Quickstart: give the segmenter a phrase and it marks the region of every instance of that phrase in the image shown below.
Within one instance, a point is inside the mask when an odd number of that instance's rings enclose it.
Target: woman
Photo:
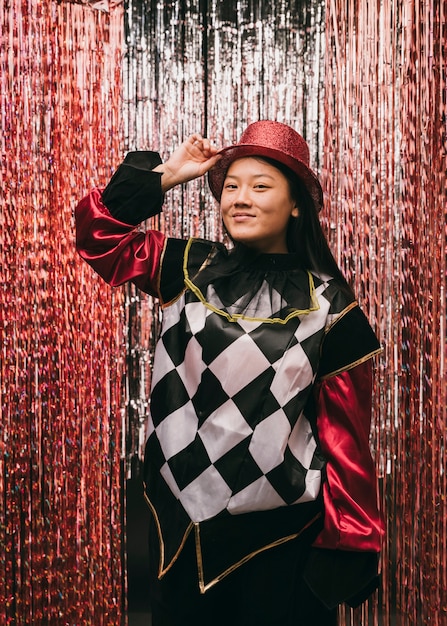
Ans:
[[[290,127],[270,120],[249,125],[239,143],[219,151],[198,133],[191,136],[163,164],[155,152],[130,153],[103,192],[95,188],[77,207],[77,247],[82,257],[112,286],[131,280],[142,290],[161,299],[164,320],[155,352],[148,437],[145,454],[145,495],[153,516],[150,534],[152,612],[154,626],[205,624],[268,626],[336,624],[336,605],[345,601],[354,606],[362,602],[377,586],[377,559],[383,527],[377,507],[374,468],[368,445],[371,406],[372,358],[381,348],[332,256],[317,217],[322,205],[322,188],[309,166],[309,151],[304,139]],[[186,241],[168,238],[158,231],[140,232],[134,226],[161,210],[165,191],[207,173],[211,191],[220,204],[223,223],[233,245],[230,251],[219,243],[194,238]]]

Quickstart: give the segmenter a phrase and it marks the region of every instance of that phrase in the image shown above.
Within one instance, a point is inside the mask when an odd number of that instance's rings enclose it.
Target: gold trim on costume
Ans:
[[[174,304],[179,300],[186,290],[186,288],[183,288],[177,295],[167,302],[161,302],[161,309],[165,309]]]
[[[165,240],[162,253],[160,257],[160,261],[159,270],[158,274],[157,287],[159,298],[160,305],[162,309],[166,308],[174,304],[182,295],[186,289],[185,287],[175,296],[167,302],[164,301],[161,294],[161,276],[164,259],[167,247],[168,239],[166,236]]]
[[[169,302],[165,302],[161,301],[162,309],[166,308],[172,305],[179,300],[180,297],[185,293],[186,289],[186,283],[184,287],[174,298],[172,298]],[[207,257],[200,267],[199,272],[203,270],[209,263],[211,253],[209,253]],[[190,238],[185,249],[183,260],[183,264],[184,276],[185,274],[185,258],[186,250],[189,250],[190,242],[194,238]],[[166,247],[166,243],[162,254],[162,258],[164,258]],[[159,275],[161,281],[161,270]]]
[[[168,565],[165,567],[165,554],[163,536],[162,537],[161,527],[156,510],[146,493],[146,484],[144,483],[144,497],[150,509],[156,524],[160,548],[160,557],[158,577],[160,579],[166,574],[175,562],[181,552],[189,534],[193,527],[193,522],[190,522],[186,530],[178,548],[175,554]]]
[[[306,315],[313,311],[319,310],[320,306],[315,295],[315,288],[313,278],[311,273],[307,271],[309,282],[309,287],[312,306],[307,309],[296,309],[284,318],[269,318],[249,317],[242,314],[231,314],[214,306],[208,302],[201,291],[190,279],[187,266],[188,262],[188,255],[192,244],[196,240],[190,238],[185,249],[183,267],[185,279],[185,284],[207,308],[215,313],[227,318],[231,322],[235,322],[239,319],[255,322],[285,324],[291,319],[300,315]],[[201,269],[207,265],[208,258],[202,266]]]
[[[164,304],[163,303],[163,301],[161,293],[161,275],[163,263],[164,258],[167,246],[167,242],[168,240],[166,237],[164,240],[162,253],[161,253],[160,257],[158,273],[157,278],[157,290],[159,297],[160,303]]]
[[[191,531],[194,527],[196,559],[198,574],[198,580],[200,593],[203,594],[238,568],[257,555],[267,550],[278,546],[297,538],[319,518],[322,516],[320,512],[306,524],[299,532],[283,537],[248,554],[225,570],[206,584],[204,578],[203,562],[200,535],[200,523],[191,521],[188,526],[185,532],[182,540],[174,556],[166,567],[164,567],[164,560],[165,556],[163,539],[161,531],[161,527],[156,510],[144,490],[144,497],[150,509],[156,524],[160,548],[160,559],[158,577],[160,579],[170,570],[180,554]],[[144,483],[144,489],[146,489],[146,484]]]
[[[381,347],[365,355],[359,359],[321,377],[317,380],[322,381],[335,376],[345,371],[349,371],[349,370],[381,353],[384,349]],[[341,311],[330,325],[326,327],[325,334],[328,334],[329,332],[336,324],[339,321],[348,313],[355,308],[359,306],[358,301],[354,301]]]
[[[344,309],[338,314],[336,314],[336,318],[325,328],[325,334],[326,334],[335,326],[337,322],[343,318],[346,314],[355,308],[359,306],[358,302],[355,300],[352,302]]]
[[[352,369],[358,365],[372,358],[383,351],[382,346],[374,351],[369,353],[356,361],[334,371],[328,374],[326,374],[317,380],[322,381],[335,376],[343,372],[348,371]]]
[[[264,551],[276,547],[296,538],[305,530],[311,526],[321,515],[321,513],[319,513],[311,520],[297,533],[284,537],[262,547],[245,556],[239,561],[228,568],[209,582],[205,583],[204,579],[203,564],[200,540],[200,523],[194,523],[196,548],[196,554],[198,569],[199,587],[201,595],[203,594],[220,581],[252,558]]]

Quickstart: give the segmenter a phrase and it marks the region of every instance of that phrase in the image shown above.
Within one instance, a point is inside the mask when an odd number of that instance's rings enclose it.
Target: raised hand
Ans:
[[[164,192],[178,184],[184,183],[188,181],[203,175],[214,166],[220,157],[217,153],[218,149],[212,145],[209,139],[203,137],[196,133],[189,136],[172,154],[167,161],[154,169],[154,171],[162,172],[162,190]]]

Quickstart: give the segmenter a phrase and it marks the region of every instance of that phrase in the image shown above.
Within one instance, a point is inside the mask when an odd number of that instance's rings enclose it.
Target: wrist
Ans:
[[[153,171],[161,173],[161,188],[163,193],[167,192],[168,190],[181,183],[181,182],[169,168],[166,163],[163,163],[154,168]]]

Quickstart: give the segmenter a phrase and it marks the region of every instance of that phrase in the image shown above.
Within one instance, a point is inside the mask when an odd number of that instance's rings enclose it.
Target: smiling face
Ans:
[[[298,209],[291,195],[289,182],[285,176],[275,167],[259,158],[253,157],[244,157],[233,162],[228,169],[224,183],[220,202],[223,221],[226,228],[233,241],[241,243],[262,253],[284,253],[288,252],[286,241],[288,223],[291,216],[298,217]]]

